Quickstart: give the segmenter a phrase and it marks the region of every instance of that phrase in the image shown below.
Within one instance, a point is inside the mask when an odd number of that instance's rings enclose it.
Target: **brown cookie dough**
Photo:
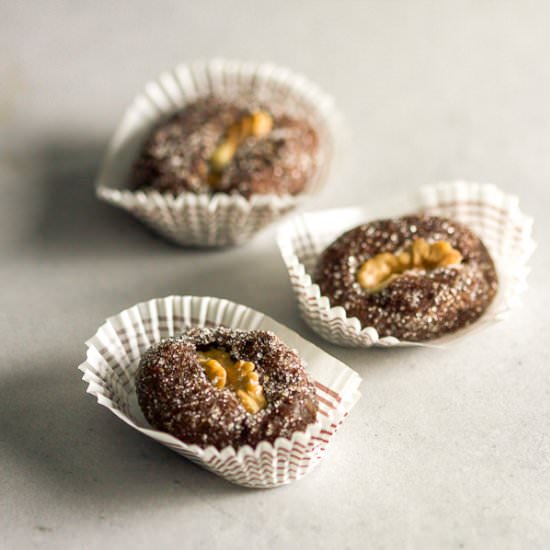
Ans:
[[[482,241],[461,223],[439,217],[409,216],[401,218],[380,220],[358,226],[346,232],[324,250],[317,265],[315,280],[324,296],[329,298],[331,306],[342,306],[348,316],[358,318],[363,326],[373,326],[381,336],[393,336],[403,340],[420,341],[432,339],[457,330],[477,320],[487,308],[495,296],[498,286],[498,279],[492,259]]]
[[[179,336],[163,340],[150,348],[143,354],[136,376],[136,388],[139,404],[148,422],[155,428],[169,433],[186,443],[205,447],[212,445],[219,449],[231,445],[236,448],[245,445],[257,446],[261,441],[274,442],[277,437],[290,438],[295,431],[304,431],[308,424],[315,422],[318,406],[314,384],[309,377],[298,354],[289,348],[274,333],[262,331],[243,331],[224,328],[193,328]]]
[[[159,124],[152,130],[130,174],[129,184],[132,189],[153,189],[163,193],[179,194],[183,192],[239,194],[247,198],[254,194],[298,194],[304,190],[316,169],[318,142],[316,132],[305,120],[291,117],[277,108],[278,115],[265,106],[232,102],[209,96],[195,101]]]

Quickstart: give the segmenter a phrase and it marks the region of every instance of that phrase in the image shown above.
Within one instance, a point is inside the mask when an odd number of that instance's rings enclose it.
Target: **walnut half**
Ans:
[[[232,159],[238,148],[247,138],[252,137],[260,138],[264,137],[270,133],[273,127],[273,120],[269,113],[259,110],[243,117],[229,127],[224,137],[212,154],[210,158],[210,165],[213,172],[219,174]]]
[[[398,253],[385,252],[376,255],[363,263],[358,270],[357,279],[362,288],[371,293],[380,291],[401,274],[409,270],[415,270],[429,271],[441,267],[460,264],[463,256],[446,241],[438,241],[430,244],[421,238],[416,238],[408,248]]]
[[[234,392],[247,412],[253,414],[266,407],[267,403],[263,393],[263,388],[259,382],[259,375],[255,370],[255,366],[253,362],[240,360],[236,361],[232,360],[229,353],[225,351],[217,349],[211,349],[198,352],[199,362],[203,367],[208,378],[216,388],[221,389],[225,388],[226,386]]]

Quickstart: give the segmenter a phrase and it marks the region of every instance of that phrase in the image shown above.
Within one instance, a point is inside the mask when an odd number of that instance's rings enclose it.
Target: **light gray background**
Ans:
[[[550,544],[550,375],[548,371],[548,216],[550,164],[550,8],[547,2],[502,1],[426,2],[215,1],[185,2],[107,1],[45,2],[0,1],[0,427],[0,545],[4,548],[108,548],[118,546],[184,548],[548,548]],[[242,248],[218,252],[181,250],[156,238],[125,214],[94,200],[92,185],[104,147],[126,104],[148,79],[180,61],[217,56],[275,61],[303,72],[334,95],[354,134],[347,174],[337,177],[311,207],[362,204],[441,179],[466,178],[493,182],[520,196],[523,210],[535,217],[535,238],[539,241],[524,305],[505,322],[443,350],[345,350],[320,341],[299,318],[271,230]],[[320,469],[288,488],[256,492],[232,486],[132,431],[87,395],[76,366],[85,358],[84,342],[107,316],[142,300],[174,293],[223,296],[259,309],[301,333],[361,372],[363,396]]]

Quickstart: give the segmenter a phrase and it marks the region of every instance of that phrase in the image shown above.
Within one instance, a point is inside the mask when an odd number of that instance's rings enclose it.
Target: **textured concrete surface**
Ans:
[[[550,127],[550,8],[546,2],[326,2],[182,1],[10,2],[0,1],[0,339],[0,527],[3,548],[151,548],[548,548],[550,544],[550,380],[547,330],[548,322]],[[332,93],[347,118],[353,137],[346,169],[310,207],[343,206],[406,193],[427,182],[457,178],[491,181],[520,196],[523,209],[535,217],[535,238],[539,241],[524,305],[506,321],[443,350],[346,350],[322,342],[300,321],[271,230],[247,246],[221,252],[184,251],[157,239],[131,218],[93,199],[92,184],[104,147],[126,104],[150,77],[180,61],[219,55],[277,62],[304,72]],[[141,300],[172,293],[224,296],[260,310],[283,322],[357,369],[364,378],[362,399],[338,436],[323,466],[302,481],[286,488],[256,493],[230,485],[134,432],[86,395],[76,367],[84,357],[84,343],[105,317]]]

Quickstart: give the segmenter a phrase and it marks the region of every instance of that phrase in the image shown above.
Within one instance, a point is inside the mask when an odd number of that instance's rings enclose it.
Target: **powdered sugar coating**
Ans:
[[[130,175],[130,187],[135,188],[150,188],[176,195],[183,192],[204,193],[220,192],[235,193],[248,197],[252,195],[269,193],[294,195],[303,191],[316,169],[318,141],[315,131],[305,120],[290,117],[280,105],[260,105],[251,98],[229,102],[215,97],[209,96],[197,100],[158,124],[151,133]],[[220,180],[213,186],[209,184],[209,159],[231,125],[243,117],[258,109],[271,113],[274,122],[273,130],[263,138],[249,137],[239,146],[235,155],[223,171]]]
[[[445,218],[421,216],[407,216],[402,218],[379,220],[353,228],[341,236],[325,249],[319,260],[314,280],[319,286],[322,294],[329,298],[331,306],[342,306],[349,317],[357,317],[364,326],[374,326],[381,337],[391,336],[410,341],[425,341],[459,329],[478,319],[487,308],[495,296],[498,286],[498,280],[492,259],[482,241],[472,232],[462,224]],[[462,254],[463,260],[460,264],[442,267],[429,271],[408,271],[398,277],[382,290],[374,293],[368,293],[357,283],[357,273],[362,263],[381,252],[398,252],[410,246],[414,238],[423,238],[431,243],[442,240],[448,242]]]
[[[289,348],[272,332],[233,330],[221,327],[216,329],[193,328],[178,336],[166,339],[154,345],[143,354],[136,376],[136,387],[139,404],[146,418],[154,428],[168,432],[186,443],[205,447],[212,445],[220,449],[230,445],[236,448],[246,444],[254,447],[263,440],[273,442],[278,437],[291,437],[294,432],[305,430],[308,424],[315,422],[318,406],[314,384],[309,377],[297,352]],[[212,347],[229,351],[233,360],[251,361],[255,364],[267,403],[267,407],[254,414],[247,413],[233,391],[227,387],[220,390],[212,384],[198,361],[197,351]]]

